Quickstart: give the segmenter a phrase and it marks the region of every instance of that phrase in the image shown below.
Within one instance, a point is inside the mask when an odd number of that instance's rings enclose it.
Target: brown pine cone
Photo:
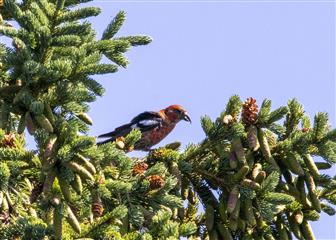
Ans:
[[[302,130],[301,131],[305,133],[310,131],[312,129],[308,128],[302,128]]]
[[[163,178],[157,175],[153,175],[146,178],[149,180],[150,184],[150,189],[153,190],[161,188],[164,186],[165,182]]]
[[[92,203],[92,210],[94,217],[98,217],[102,216],[104,211],[103,204],[100,201]]]
[[[0,221],[5,225],[9,224],[11,219],[11,217],[8,211],[3,211],[5,212],[0,213]]]
[[[242,114],[241,114],[243,122],[248,125],[252,125],[256,123],[257,119],[258,109],[258,107],[256,103],[256,99],[250,97],[243,103],[242,110]]]
[[[15,142],[15,134],[11,133],[4,135],[4,138],[2,142],[1,143],[1,147],[5,147],[14,148],[16,147]]]
[[[138,175],[143,175],[144,173],[148,168],[148,164],[147,164],[144,162],[140,162],[136,164],[135,164],[132,171],[133,176]]]

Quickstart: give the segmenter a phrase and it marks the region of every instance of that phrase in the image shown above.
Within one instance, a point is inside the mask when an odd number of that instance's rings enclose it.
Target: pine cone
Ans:
[[[80,209],[79,205],[78,205],[71,203],[72,204],[68,203],[68,205],[73,213],[76,217],[77,218],[78,218],[80,213]]]
[[[266,129],[264,132],[265,132],[265,135],[270,148],[272,148],[276,146],[278,140],[277,139],[276,133],[275,135],[273,132]]]
[[[242,121],[247,125],[251,125],[255,124],[257,120],[258,108],[257,104],[256,103],[256,99],[254,99],[251,97],[244,102],[242,108],[242,112],[241,117],[242,115]]]
[[[9,212],[7,211],[3,211],[5,212],[0,213],[0,220],[2,223],[2,224],[6,225],[10,223],[11,218]]]
[[[165,149],[163,148],[158,148],[151,151],[150,151],[147,157],[147,161],[152,162],[157,162],[155,161],[160,160],[164,157],[165,153]],[[168,152],[168,149],[167,150]]]
[[[163,178],[157,175],[153,175],[146,178],[149,180],[150,184],[150,189],[153,190],[161,188],[164,186],[165,182]]]
[[[99,184],[103,184],[105,181],[105,176],[103,174],[99,174],[101,175],[98,175],[97,183]]]
[[[308,128],[302,128],[302,130],[301,131],[305,133],[310,131],[312,129]]]
[[[103,215],[104,210],[103,205],[101,201],[97,201],[97,202],[92,203],[92,210],[94,217],[99,217]]]
[[[93,215],[95,218],[100,217],[103,215],[104,209],[101,199],[97,190],[98,189],[96,189],[92,191],[92,203],[91,208]]]
[[[16,147],[15,142],[15,134],[11,133],[4,135],[4,138],[2,142],[1,143],[1,147],[15,148]]]
[[[143,175],[144,173],[148,168],[148,164],[147,164],[144,162],[139,162],[141,163],[136,163],[138,164],[134,165],[132,172],[133,176],[138,175]]]
[[[179,153],[178,152],[178,151],[166,148],[159,148],[150,152],[148,156],[147,157],[147,162],[150,163],[154,163],[158,161],[164,162],[169,163],[167,162],[171,162],[178,158]]]

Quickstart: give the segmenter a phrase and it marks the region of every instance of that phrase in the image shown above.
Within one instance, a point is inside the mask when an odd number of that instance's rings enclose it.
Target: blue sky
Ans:
[[[118,35],[146,34],[152,37],[153,41],[149,46],[135,48],[127,54],[131,62],[129,67],[115,74],[99,77],[106,90],[105,96],[97,100],[92,106],[90,113],[95,123],[90,133],[96,135],[109,131],[128,121],[137,114],[145,110],[158,110],[168,105],[178,103],[187,108],[193,120],[192,126],[182,121],[161,145],[178,139],[185,145],[190,142],[200,142],[204,136],[199,123],[200,116],[207,114],[214,119],[223,109],[229,97],[234,94],[239,94],[244,99],[251,96],[257,99],[260,104],[265,97],[273,100],[274,108],[285,104],[289,98],[296,97],[304,106],[307,113],[312,116],[319,111],[327,111],[330,115],[330,122],[335,127],[335,7],[331,1],[306,2],[302,1],[239,1],[235,2],[187,1],[145,1],[119,2],[97,0],[92,4],[100,6],[104,12],[92,20],[95,27],[100,34],[108,22],[120,10],[126,10],[128,19]],[[312,224],[317,239],[336,239],[336,219],[322,214],[320,221]]]
[[[97,5],[103,9],[103,14],[91,19],[96,30],[101,34],[106,26],[119,10],[125,10],[128,18],[119,35],[129,35],[142,34],[151,36],[154,40],[150,45],[136,48],[127,54],[131,62],[128,68],[117,73],[98,77],[106,89],[105,96],[92,103],[90,114],[95,122],[89,134],[97,135],[111,130],[128,121],[137,114],[145,110],[158,110],[172,104],[181,104],[187,109],[193,121],[192,125],[182,122],[160,145],[177,140],[182,141],[184,147],[188,142],[200,142],[204,137],[199,120],[204,113],[215,119],[223,109],[229,97],[234,94],[239,94],[244,99],[251,96],[257,99],[259,103],[265,98],[272,99],[274,108],[285,105],[288,99],[295,97],[303,104],[307,113],[312,116],[319,111],[329,112],[331,126],[336,127],[335,105],[335,3],[331,1],[288,1],[284,0],[270,1],[160,1],[96,1],[86,5]],[[336,219],[322,214],[320,220],[312,225],[317,239],[336,239]],[[335,168],[329,172],[336,173]]]

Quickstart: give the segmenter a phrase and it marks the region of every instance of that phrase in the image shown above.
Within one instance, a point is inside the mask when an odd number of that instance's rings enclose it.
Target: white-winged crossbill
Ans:
[[[114,141],[118,138],[126,135],[134,129],[138,129],[141,131],[142,135],[141,139],[134,144],[134,149],[137,150],[149,151],[151,147],[157,144],[167,136],[174,128],[179,121],[183,120],[187,121],[191,123],[191,120],[186,111],[182,106],[178,105],[172,105],[168,107],[157,112],[153,111],[147,111],[140,114],[133,118],[130,123],[125,124],[117,128],[113,131],[105,134],[99,135],[98,138],[109,138],[97,144],[102,144]]]

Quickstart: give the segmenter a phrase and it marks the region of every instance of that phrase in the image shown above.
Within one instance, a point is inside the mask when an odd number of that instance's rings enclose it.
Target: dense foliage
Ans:
[[[255,100],[251,98],[242,103],[238,96],[231,97],[224,112],[213,122],[207,115],[201,119],[206,138],[200,144],[191,144],[183,151],[179,151],[180,143],[174,143],[155,149],[142,158],[130,158],[127,154],[142,134],[135,130],[124,138],[112,143],[97,146],[95,137],[87,136],[88,128],[93,122],[87,114],[90,103],[103,94],[104,88],[95,80],[94,75],[113,73],[120,67],[127,67],[128,61],[123,54],[134,46],[147,44],[152,40],[146,36],[134,36],[118,37],[117,34],[125,19],[125,13],[121,11],[108,25],[101,37],[97,37],[87,18],[99,15],[101,9],[94,7],[81,7],[87,0],[6,0],[1,8],[0,35],[8,37],[13,45],[0,44],[0,234],[1,239],[177,239],[183,236],[192,239],[290,239],[294,236],[300,239],[315,239],[308,222],[318,220],[322,211],[330,215],[336,214],[333,207],[336,203],[336,179],[322,173],[336,162],[336,130],[330,130],[326,113],[318,113],[311,124],[302,107],[295,99],[289,101],[288,105],[271,111],[271,101],[264,100],[259,110]],[[32,135],[36,143],[36,150],[28,150],[25,145],[25,134]],[[318,163],[315,156],[321,157]]]

